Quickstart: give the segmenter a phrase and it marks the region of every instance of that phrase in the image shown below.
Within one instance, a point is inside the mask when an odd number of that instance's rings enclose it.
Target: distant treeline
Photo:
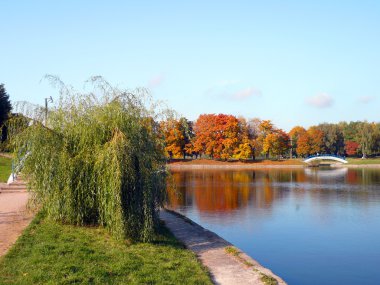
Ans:
[[[341,122],[336,124],[324,123],[306,129],[301,126],[296,126],[288,133],[276,127],[270,120],[250,119],[223,114],[203,114],[194,122],[190,121],[183,117],[179,119],[169,119],[160,123],[160,131],[164,137],[166,154],[170,158],[184,158],[188,156],[194,157],[205,156],[216,159],[239,159],[243,160],[261,157],[269,158],[294,157],[305,157],[311,155],[324,153],[345,156],[358,156],[365,157],[380,154],[380,123],[362,121],[350,122]]]
[[[246,160],[260,158],[278,158],[301,157],[317,154],[331,154],[355,157],[364,157],[380,155],[380,123],[362,121],[350,122],[341,122],[336,124],[324,123],[306,128],[297,125],[288,132],[278,128],[269,120],[262,120],[257,118],[249,119],[223,114],[202,114],[193,122],[183,117],[179,119],[172,118],[159,122],[152,122],[157,126],[155,130],[165,145],[166,154],[168,158],[205,157],[224,160],[233,159]],[[11,142],[13,137],[27,127],[29,119],[20,114],[12,114],[2,127],[7,133],[1,136],[10,138],[0,143],[0,150],[12,151]]]

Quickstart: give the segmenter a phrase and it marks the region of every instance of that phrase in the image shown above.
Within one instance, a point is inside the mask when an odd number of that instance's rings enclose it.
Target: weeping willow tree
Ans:
[[[27,178],[33,194],[33,202],[41,207],[47,213],[47,217],[60,222],[78,225],[96,224],[106,227],[116,238],[129,238],[147,241],[151,239],[158,223],[158,210],[164,200],[166,192],[163,143],[159,135],[156,120],[157,113],[146,108],[145,91],[140,89],[130,92],[114,88],[100,78],[91,79],[94,87],[92,92],[78,93],[55,78],[54,82],[60,85],[60,99],[54,108],[50,109],[47,119],[44,124],[37,119],[17,137],[17,153],[23,153],[24,161],[23,173]]]

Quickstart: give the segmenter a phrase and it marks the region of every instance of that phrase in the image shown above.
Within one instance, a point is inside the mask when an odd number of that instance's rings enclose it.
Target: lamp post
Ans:
[[[293,141],[291,136],[290,139],[290,147],[291,145],[290,150],[290,159],[292,159],[293,153]]]
[[[53,99],[51,96],[47,98],[45,98],[45,125],[47,125],[48,109],[48,103],[53,103]]]

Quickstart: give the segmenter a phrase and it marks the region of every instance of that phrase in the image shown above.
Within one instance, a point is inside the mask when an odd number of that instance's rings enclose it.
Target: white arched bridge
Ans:
[[[327,154],[323,154],[321,155],[315,155],[307,157],[304,161],[306,163],[311,164],[326,160],[327,161],[336,161],[342,163],[348,163],[348,161],[343,157],[335,155]]]

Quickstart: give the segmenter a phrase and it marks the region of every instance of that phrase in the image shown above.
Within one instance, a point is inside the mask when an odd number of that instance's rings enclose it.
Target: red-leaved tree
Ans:
[[[358,151],[358,150],[360,146],[357,142],[353,141],[346,141],[345,144],[345,151],[348,156],[352,156],[357,155]]]

